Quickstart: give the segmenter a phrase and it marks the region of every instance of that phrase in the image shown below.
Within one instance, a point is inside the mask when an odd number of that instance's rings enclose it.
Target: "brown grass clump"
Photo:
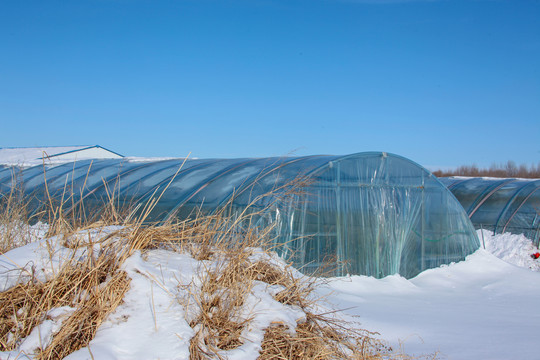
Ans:
[[[282,324],[274,324],[266,329],[259,359],[379,359],[388,358],[393,350],[375,338],[375,334],[362,330],[358,330],[357,324],[342,322],[333,317],[314,313],[313,309],[319,300],[313,298],[312,293],[315,288],[315,279],[295,276],[290,268],[281,268],[264,260],[251,261],[245,253],[236,254],[225,266],[214,269],[204,269],[205,274],[202,278],[202,287],[193,290],[198,308],[198,315],[189,325],[196,330],[196,335],[192,338],[190,346],[190,360],[222,358],[221,350],[231,350],[243,344],[242,334],[251,319],[242,319],[238,314],[255,281],[262,281],[269,285],[280,285],[284,288],[273,297],[286,306],[297,306],[305,312],[305,319],[299,321],[295,329],[288,329]]]
[[[297,360],[304,359],[322,360],[331,359],[360,359],[365,360],[388,359],[393,350],[374,338],[375,333],[370,333],[364,330],[356,330],[348,328],[334,319],[322,316],[315,316],[308,313],[306,320],[297,324],[294,334],[285,325],[277,324],[267,328],[261,345],[262,349],[258,360],[285,359]]]
[[[275,300],[287,306],[295,306],[303,310],[306,318],[298,321],[295,329],[290,329],[282,324],[275,324],[267,328],[265,332],[260,359],[363,359],[367,360],[389,358],[392,354],[392,349],[376,338],[376,333],[369,332],[360,328],[359,324],[354,324],[335,317],[333,313],[323,314],[316,313],[315,309],[322,299],[313,298],[312,294],[320,281],[315,278],[294,276],[290,268],[280,269],[274,266],[274,270],[281,270],[282,275],[278,278],[277,284],[283,286],[283,290],[274,295]]]
[[[198,283],[191,286],[190,290],[191,296],[183,306],[195,308],[194,315],[187,321],[196,332],[190,343],[190,359],[200,359],[221,358],[220,352],[235,349],[243,344],[242,334],[252,318],[242,317],[243,306],[253,287],[254,281],[266,278],[282,276],[265,262],[251,260],[255,247],[264,246],[266,231],[255,233],[255,229],[243,227],[249,215],[241,221],[238,217],[226,216],[224,210],[213,215],[199,218],[189,226],[184,225],[181,247],[189,252],[196,259],[203,262],[198,272]]]
[[[41,344],[35,356],[40,359],[61,359],[73,352],[88,345],[93,338],[98,328],[108,315],[114,311],[121,302],[130,285],[130,281],[125,272],[119,270],[120,266],[134,251],[149,248],[155,237],[163,237],[167,232],[159,227],[142,228],[143,218],[132,220],[120,230],[103,237],[97,243],[90,232],[100,232],[110,225],[119,225],[121,221],[113,201],[104,205],[104,210],[99,220],[86,224],[83,216],[74,212],[68,214],[64,209],[65,202],[61,200],[59,205],[54,203],[51,198],[49,208],[45,210],[50,222],[47,236],[57,236],[56,240],[62,245],[73,250],[71,258],[62,259],[62,266],[45,281],[39,280],[32,271],[21,269],[21,272],[32,275],[28,281],[0,293],[0,351],[9,351],[16,350],[24,339],[44,321],[51,318],[48,314],[51,310],[66,306],[71,308],[70,314],[64,317],[59,330],[54,333],[50,343]],[[17,187],[13,187],[9,196],[4,195],[0,220],[8,225],[16,221],[27,221],[26,213],[27,205]],[[2,235],[2,243],[11,245],[2,247],[3,251],[23,245]],[[55,245],[51,240],[47,240],[46,244],[51,262],[53,260]],[[20,238],[17,233],[12,238]]]
[[[47,314],[50,310],[64,306],[69,306],[75,309],[68,319],[64,320],[60,331],[54,335],[51,344],[43,344],[39,358],[46,359],[60,359],[72,352],[86,346],[93,337],[98,327],[105,318],[122,300],[124,294],[129,287],[129,281],[124,272],[118,270],[118,263],[116,257],[105,251],[96,257],[88,253],[84,261],[70,259],[64,263],[60,270],[49,280],[42,282],[34,277],[31,281],[16,286],[0,294],[0,350],[7,351],[16,349],[22,339],[28,336],[35,327],[47,318]]]
[[[98,328],[106,318],[122,301],[124,295],[129,288],[129,280],[124,272],[120,271],[116,271],[107,280],[102,287],[98,286],[92,287],[89,291],[86,299],[77,304],[77,309],[67,320],[63,322],[60,331],[54,335],[52,342],[40,354],[40,359],[61,359],[77,350],[87,346],[94,337]]]
[[[251,291],[253,282],[246,278],[247,253],[239,252],[226,254],[227,259],[217,260],[216,268],[211,268],[212,264],[205,266],[199,271],[200,285],[192,287],[191,291],[196,309],[196,316],[188,323],[196,332],[190,343],[190,359],[207,359],[215,357],[219,358],[220,351],[234,349],[243,344],[241,336],[244,329],[251,319],[242,318],[241,313],[246,297]]]
[[[190,287],[191,297],[183,303],[186,308],[196,308],[195,314],[188,315],[188,323],[196,332],[190,343],[190,360],[211,359],[221,359],[226,357],[224,351],[237,348],[245,342],[243,335],[255,315],[242,315],[242,309],[256,282],[262,282],[270,286],[277,286],[283,288],[274,295],[274,299],[284,305],[302,309],[305,315],[304,319],[299,319],[295,329],[289,329],[284,324],[276,323],[266,329],[259,359],[363,359],[370,360],[391,358],[392,350],[375,338],[375,334],[359,329],[358,325],[344,322],[329,314],[324,315],[315,312],[319,300],[312,295],[319,280],[301,275],[288,266],[273,263],[272,256],[264,245],[272,240],[259,235],[272,233],[266,229],[260,230],[257,238],[249,229],[243,232],[247,238],[232,244],[225,237],[217,241],[206,238],[207,244],[201,246],[200,239],[195,234],[194,256],[199,255],[202,247],[210,255],[198,271],[199,281]],[[209,225],[220,237],[224,232],[232,236],[238,236],[233,231],[227,228],[234,219],[213,216]],[[204,226],[204,220],[199,218],[198,231]],[[189,238],[185,238],[184,247],[189,248]]]
[[[47,280],[43,282],[34,276],[27,282],[0,293],[0,351],[15,350],[26,337],[42,322],[48,318],[48,312],[56,308],[68,306],[74,309],[69,316],[63,320],[60,329],[53,336],[50,344],[43,344],[36,355],[40,359],[61,359],[73,352],[88,345],[93,338],[98,328],[108,315],[113,312],[122,301],[124,295],[129,288],[130,281],[125,272],[118,269],[122,263],[135,251],[150,248],[153,239],[157,236],[168,234],[165,229],[159,227],[143,228],[137,223],[110,234],[99,240],[99,245],[93,242],[89,234],[85,239],[84,233],[103,228],[104,223],[98,223],[58,237],[58,241],[63,241],[68,247],[80,251],[73,253],[72,258],[65,259],[60,269]],[[82,256],[80,250],[85,250]],[[51,260],[54,254],[50,252]]]

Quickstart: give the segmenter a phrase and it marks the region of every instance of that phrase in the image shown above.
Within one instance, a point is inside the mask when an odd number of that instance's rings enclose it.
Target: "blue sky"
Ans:
[[[4,0],[0,2],[0,147],[98,144],[128,156],[158,156],[237,157],[356,153],[364,151],[385,151],[399,154],[426,166],[488,165],[509,160],[528,164],[540,162],[540,1],[424,0],[112,0],[44,1]]]

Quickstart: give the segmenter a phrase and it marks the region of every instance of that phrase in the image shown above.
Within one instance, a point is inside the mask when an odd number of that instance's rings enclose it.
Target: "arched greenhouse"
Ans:
[[[307,273],[317,272],[330,261],[339,265],[334,275],[359,274],[380,277],[397,273],[409,278],[426,269],[462,260],[479,247],[479,241],[466,213],[450,191],[425,169],[412,161],[392,154],[371,152],[342,156],[317,156],[269,158],[166,160],[158,161],[109,160],[82,161],[44,167],[39,166],[22,169],[17,176],[25,191],[36,199],[43,198],[47,191],[54,196],[65,196],[66,185],[74,194],[73,204],[83,199],[85,205],[102,201],[113,188],[117,197],[126,203],[141,203],[166,189],[152,214],[152,219],[164,221],[172,217],[185,218],[193,214],[194,208],[209,214],[227,205],[232,213],[244,210],[249,204],[252,211],[262,210],[256,221],[261,225],[273,224],[279,254]],[[0,169],[0,191],[4,193],[13,185],[13,168]],[[302,184],[301,191],[290,196],[281,197],[292,180]]]
[[[483,178],[441,178],[442,182],[448,187],[464,207],[474,226],[478,229],[482,228],[498,233],[510,232],[516,234],[523,234],[530,239],[538,246],[540,239],[540,180]]]

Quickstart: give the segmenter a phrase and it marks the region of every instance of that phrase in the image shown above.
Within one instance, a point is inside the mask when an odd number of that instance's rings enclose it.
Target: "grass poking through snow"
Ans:
[[[262,314],[249,310],[258,304],[254,300],[261,289],[272,289],[272,301],[298,315],[294,322],[271,321],[264,327],[258,343],[259,359],[380,359],[403,358],[389,348],[372,333],[361,329],[358,325],[339,320],[337,313],[324,311],[313,292],[319,280],[301,275],[298,271],[277,260],[271,250],[275,245],[271,230],[252,227],[251,217],[257,214],[246,212],[237,216],[228,216],[225,210],[209,215],[198,214],[194,219],[157,225],[147,224],[146,217],[152,210],[153,203],[147,207],[138,207],[139,217],[129,212],[122,218],[111,200],[101,217],[84,224],[83,216],[65,215],[61,207],[49,210],[49,238],[46,242],[50,264],[57,255],[59,246],[72,251],[68,257],[61,259],[59,267],[43,276],[37,276],[33,268],[20,269],[27,274],[21,277],[18,283],[0,293],[0,351],[20,351],[36,359],[61,359],[74,352],[89,345],[101,325],[123,301],[125,294],[130,290],[130,277],[122,268],[124,261],[137,252],[144,253],[159,249],[188,254],[199,263],[193,282],[186,288],[189,296],[179,299],[185,310],[186,320],[194,334],[189,343],[190,359],[226,359],[228,354],[254,340],[251,332]],[[4,194],[0,217],[0,226],[4,227],[0,241],[2,253],[24,244],[12,226],[14,222],[29,221],[23,198],[14,192],[9,195]],[[48,321],[55,322],[50,334],[32,354],[20,345]]]

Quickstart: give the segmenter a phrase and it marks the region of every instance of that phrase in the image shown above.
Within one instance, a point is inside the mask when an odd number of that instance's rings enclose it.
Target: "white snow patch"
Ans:
[[[33,242],[37,241],[44,238],[49,228],[48,224],[38,222],[32,225],[29,225],[22,221],[15,221],[10,224],[0,224],[0,238],[11,238],[14,242],[14,246],[18,247]]]
[[[57,308],[49,310],[44,318],[46,319],[33,329],[29,336],[24,339],[19,347],[20,351],[26,354],[37,354],[38,349],[44,349],[51,343],[53,336],[61,327],[62,321],[70,316],[75,309],[68,306]]]
[[[329,301],[349,315],[356,316],[366,329],[378,332],[396,348],[402,346],[407,353],[417,355],[438,352],[441,359],[486,359],[497,360],[538,358],[536,349],[529,344],[534,343],[540,320],[540,314],[537,309],[540,298],[540,274],[510,264],[481,249],[462,262],[424,271],[415,278],[408,280],[396,275],[379,280],[363,276],[355,276],[334,279],[325,287],[318,290],[322,295],[328,295]]]
[[[465,261],[425,271],[409,281],[397,274],[380,279],[363,276],[351,276],[328,279],[320,282],[315,291],[314,297],[326,297],[326,302],[320,310],[343,309],[340,316],[353,321],[359,321],[364,329],[377,332],[395,348],[402,346],[406,353],[415,355],[439,352],[439,359],[486,359],[497,360],[538,358],[534,345],[540,322],[540,273],[537,266],[538,262],[530,257],[531,252],[537,251],[527,239],[520,235],[494,235],[483,233],[486,250],[482,249],[467,257]],[[123,268],[131,279],[131,284],[122,304],[105,320],[88,346],[68,356],[69,360],[96,359],[189,359],[189,342],[194,333],[187,320],[186,299],[190,299],[190,291],[202,280],[197,272],[213,265],[195,260],[191,256],[163,250],[153,250],[143,254],[135,253],[124,263]],[[296,322],[305,315],[299,308],[278,303],[271,297],[282,288],[256,282],[239,317],[252,319],[243,334],[244,343],[237,349],[221,352],[224,359],[257,359],[265,328],[273,322],[288,324],[293,332]],[[49,277],[65,260],[75,256],[86,256],[85,251],[77,252],[63,246],[66,239],[41,239],[0,256],[0,289],[5,289],[32,276],[42,279]],[[61,321],[72,309],[52,309],[46,318],[22,343],[16,351],[0,352],[0,359],[32,359],[37,348],[47,343],[59,328]],[[98,239],[119,229],[109,228],[104,230],[77,234],[82,238]],[[284,266],[282,260],[271,256],[270,261],[279,266]],[[259,259],[267,255],[258,253],[252,259]]]
[[[494,235],[491,231],[485,230],[478,230],[478,238],[485,243],[485,249],[489,252],[501,259],[512,264],[535,271],[540,271],[540,259],[534,259],[530,256],[540,251],[538,247],[534,246],[532,242],[522,234],[517,235],[509,233],[499,234]]]

